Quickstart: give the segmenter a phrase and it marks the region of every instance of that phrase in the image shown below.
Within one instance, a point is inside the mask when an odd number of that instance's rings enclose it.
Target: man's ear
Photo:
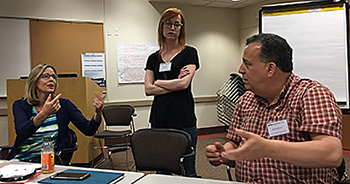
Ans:
[[[277,67],[275,63],[274,62],[270,62],[266,65],[267,73],[268,71],[268,76],[271,77],[276,71]]]

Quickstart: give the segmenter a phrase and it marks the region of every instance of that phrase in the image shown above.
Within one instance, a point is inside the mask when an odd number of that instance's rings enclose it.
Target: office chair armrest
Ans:
[[[8,150],[12,149],[13,145],[1,145],[0,148],[0,152],[3,150]]]
[[[193,147],[191,147],[191,152],[187,154],[183,155],[183,157],[184,159],[189,158],[195,156],[196,152],[195,154]]]
[[[12,149],[13,146],[11,145],[1,145],[0,148],[0,150],[7,150]]]
[[[125,147],[130,146],[130,143],[125,143],[123,144],[118,144],[110,145],[106,146],[109,148],[118,147]]]
[[[234,161],[229,162],[231,163],[225,163],[225,165],[231,168],[235,168],[236,162]]]
[[[7,157],[8,152],[11,148],[12,149],[13,146],[11,145],[3,145],[1,146],[0,147],[0,159],[5,159],[3,158]],[[7,152],[2,152],[5,151]]]
[[[236,164],[236,163],[237,162],[233,161],[229,163],[224,164],[226,165],[226,169],[229,181],[233,181],[233,179],[231,173],[231,168],[234,168]]]
[[[58,151],[57,155],[61,155],[63,153],[67,153],[76,151],[78,148],[77,144],[75,147],[62,149],[63,150]]]
[[[345,181],[339,181],[335,183],[337,184],[350,184],[350,181],[348,180],[343,180]]]

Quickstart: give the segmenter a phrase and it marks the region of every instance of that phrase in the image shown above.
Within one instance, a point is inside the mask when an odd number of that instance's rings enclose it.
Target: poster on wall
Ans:
[[[82,69],[82,76],[85,77],[89,77],[101,87],[102,87],[106,86],[105,67],[105,53],[81,53]]]
[[[119,83],[144,83],[145,70],[144,70],[148,56],[158,50],[159,50],[158,44],[154,42],[155,43],[149,42],[117,42],[117,46],[118,68],[118,79]]]

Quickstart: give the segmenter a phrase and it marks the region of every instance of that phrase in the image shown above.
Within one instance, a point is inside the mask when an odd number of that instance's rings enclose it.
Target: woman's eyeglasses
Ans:
[[[49,75],[51,74],[45,73],[43,74],[41,74],[40,77],[47,80],[50,79],[51,76],[54,80],[57,80],[58,76],[55,74]]]
[[[178,29],[179,28],[182,26],[183,26],[183,24],[178,22],[172,23],[174,22],[168,21],[164,21],[163,24],[164,25],[169,28],[173,27],[171,26],[174,25],[174,28]]]

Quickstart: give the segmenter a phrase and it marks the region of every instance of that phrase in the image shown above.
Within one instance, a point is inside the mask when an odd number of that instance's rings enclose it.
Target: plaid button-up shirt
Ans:
[[[262,98],[249,91],[244,94],[238,101],[227,137],[237,143],[242,144],[242,140],[233,130],[237,128],[257,134],[266,139],[294,142],[312,141],[308,132],[320,133],[336,137],[341,139],[342,135],[342,115],[333,95],[330,90],[318,82],[306,79],[302,79],[292,73],[280,94],[278,101],[270,105]],[[250,183],[333,183],[338,180],[338,176],[336,168],[306,168],[269,158],[262,158],[254,161],[237,161],[235,169],[237,180]],[[288,122],[289,133],[281,135],[270,137],[268,131],[267,124],[284,120]]]

